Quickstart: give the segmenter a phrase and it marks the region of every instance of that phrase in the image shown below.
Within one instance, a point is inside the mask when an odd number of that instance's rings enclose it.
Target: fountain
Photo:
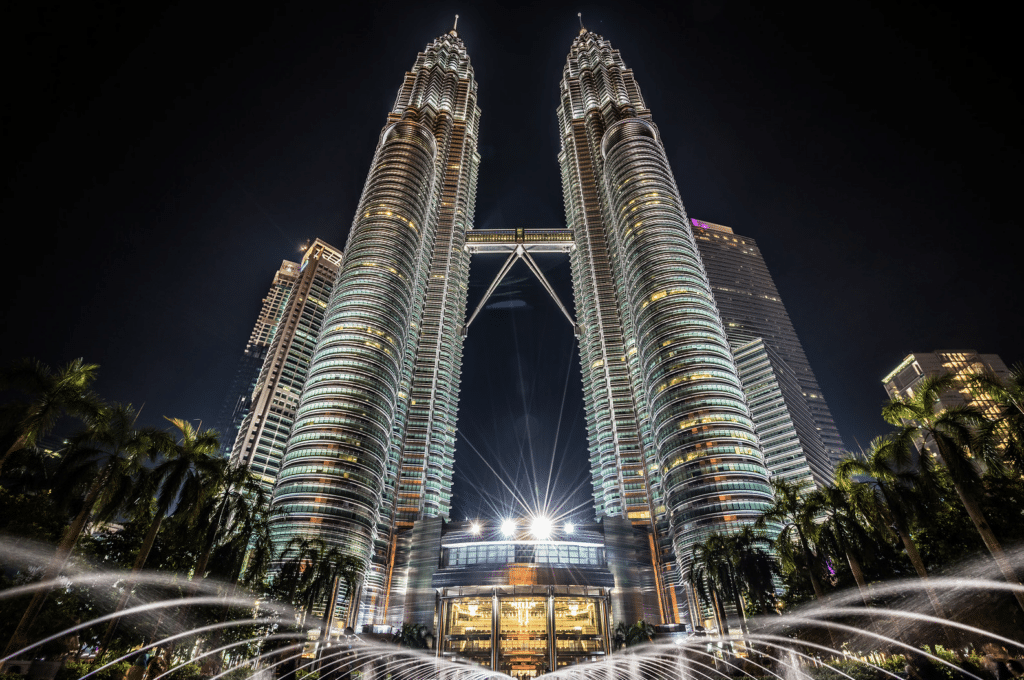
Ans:
[[[502,673],[428,651],[395,646],[362,635],[329,636],[324,643],[314,638],[306,614],[282,603],[265,600],[232,585],[209,580],[194,582],[169,574],[72,568],[52,582],[33,582],[0,591],[0,605],[8,606],[40,590],[53,590],[54,606],[66,606],[65,598],[76,601],[89,618],[20,645],[0,659],[5,672],[29,668],[30,677],[103,680],[276,680],[396,680],[508,678]],[[1003,582],[986,558],[960,567],[959,576],[875,583],[866,594],[847,590],[781,614],[749,619],[748,634],[700,637],[676,634],[587,663],[557,669],[544,677],[578,680],[743,680],[1002,680],[1023,674],[1019,659],[1024,657],[1024,618],[1009,596],[1024,586]],[[104,663],[70,662],[62,669],[41,660],[79,655],[87,645],[83,640],[97,638],[110,621],[118,621],[127,652],[108,654]],[[2,558],[4,566],[25,569],[47,555],[47,547],[5,544]],[[134,591],[124,611],[111,611],[128,582]],[[937,593],[951,619],[936,617],[930,593]],[[1022,564],[1020,551],[1013,555],[1016,565]]]

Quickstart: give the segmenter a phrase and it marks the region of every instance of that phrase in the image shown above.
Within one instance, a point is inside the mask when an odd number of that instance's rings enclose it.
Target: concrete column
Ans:
[[[609,597],[606,595],[598,601],[599,613],[599,620],[603,620],[604,652],[606,656],[612,653],[611,640],[611,622],[609,602]]]
[[[547,610],[547,620],[549,651],[549,672],[554,672],[557,668],[557,648],[555,636],[555,613],[554,606],[555,602],[554,598],[553,589],[548,587]]]
[[[441,657],[447,630],[448,609],[450,605],[450,599],[442,597],[439,602],[438,611],[438,624],[435,630],[435,636],[436,656]]]
[[[491,670],[498,671],[499,647],[500,615],[499,599],[495,588],[492,592],[492,624],[491,628],[492,648],[492,653]]]

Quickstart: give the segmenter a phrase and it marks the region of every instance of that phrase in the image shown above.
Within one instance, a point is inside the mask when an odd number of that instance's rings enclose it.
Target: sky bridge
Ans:
[[[571,230],[566,228],[546,229],[533,229],[517,228],[506,229],[471,230],[467,232],[465,250],[472,255],[485,254],[508,254],[507,258],[481,300],[462,329],[463,337],[467,334],[469,326],[484,307],[495,290],[518,260],[523,260],[538,279],[579,336],[579,328],[532,257],[530,253],[570,253],[576,248]]]

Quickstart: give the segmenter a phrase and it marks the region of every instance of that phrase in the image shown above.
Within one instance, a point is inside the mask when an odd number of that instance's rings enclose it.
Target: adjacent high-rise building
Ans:
[[[226,458],[230,456],[240,428],[252,404],[252,396],[271,342],[273,332],[282,313],[289,292],[298,274],[299,264],[285,259],[275,274],[270,288],[263,300],[260,312],[237,368],[223,406],[221,415],[216,428],[221,434],[221,455]]]
[[[735,234],[731,228],[700,220],[692,220],[696,240],[728,338],[733,350],[761,338],[775,356],[774,364],[780,373],[778,380],[786,381],[781,374],[791,373],[799,386],[799,392],[813,420],[813,431],[798,428],[800,446],[817,483],[826,485],[832,481],[834,466],[847,454],[826,401],[758,246],[752,238]],[[794,409],[801,411],[793,399],[789,399],[791,420],[796,422],[802,419]]]
[[[458,395],[469,256],[464,247],[466,230],[471,227],[475,202],[478,122],[477,87],[465,46],[454,29],[428,45],[405,78],[380,137],[345,250],[345,258],[327,308],[324,327],[314,353],[276,485],[272,507],[271,536],[278,547],[297,536],[318,536],[363,561],[366,568],[358,620],[381,620],[387,607],[387,583],[392,531],[424,517],[449,515]]]
[[[995,403],[985,394],[972,392],[967,381],[974,375],[989,374],[1005,381],[1010,378],[1010,371],[1000,357],[994,354],[980,354],[974,350],[940,350],[931,352],[915,352],[910,354],[881,381],[890,398],[910,398],[923,378],[949,374],[955,376],[960,383],[959,387],[948,391],[940,396],[937,408],[942,409],[961,406],[973,406],[989,417],[998,417],[999,411]]]
[[[715,532],[731,532],[755,521],[772,501],[766,468],[730,349],[693,234],[658,131],[632,73],[606,39],[583,28],[571,46],[561,83],[558,118],[562,147],[559,155],[567,220],[576,244],[572,260],[587,425],[597,516],[627,517],[636,523],[649,523],[662,543],[659,586],[664,596],[663,607],[674,608],[676,591],[688,567],[692,546]]]
[[[829,484],[833,478],[833,469],[829,461],[822,456],[816,459],[807,452],[824,452],[814,421],[794,372],[763,339],[759,338],[733,349],[736,363],[769,472],[773,479],[781,479],[800,487]],[[818,466],[812,466],[810,460],[817,460]]]
[[[322,324],[328,299],[342,259],[342,253],[319,239],[307,248],[300,264],[285,262],[274,281],[286,281],[282,271],[290,278],[288,288],[272,289],[271,293],[274,300],[274,315],[267,314],[267,300],[254,334],[265,344],[264,359],[258,379],[249,399],[250,404],[231,450],[231,463],[249,467],[269,495],[275,483],[285,445],[295,417],[295,411]]]

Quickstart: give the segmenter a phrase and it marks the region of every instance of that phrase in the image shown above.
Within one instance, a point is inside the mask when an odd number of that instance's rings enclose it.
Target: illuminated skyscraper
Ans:
[[[674,609],[675,588],[689,564],[691,547],[714,532],[730,532],[752,523],[772,501],[764,461],[744,399],[742,386],[683,205],[657,129],[631,72],[607,40],[582,28],[571,48],[563,74],[558,118],[562,144],[559,157],[567,219],[576,244],[572,260],[586,414],[597,515],[624,516],[639,524],[653,523],[656,535],[667,540],[661,551],[663,605]]]
[[[380,137],[345,250],[345,258],[327,308],[324,326],[312,360],[274,492],[271,538],[280,547],[295,536],[318,536],[365,562],[367,571],[361,599],[359,621],[379,620],[385,607],[391,532],[420,518],[449,515],[462,342],[459,330],[464,319],[469,257],[464,248],[466,230],[471,226],[475,202],[478,124],[477,87],[465,46],[454,29],[430,43],[405,78]]]
[[[694,233],[728,339],[734,350],[762,338],[774,356],[774,365],[782,382],[787,382],[782,375],[791,373],[799,386],[799,393],[807,405],[800,407],[794,398],[788,398],[791,420],[798,423],[804,419],[803,411],[810,412],[814,429],[798,428],[800,445],[817,482],[825,485],[832,481],[834,465],[847,454],[826,401],[765,262],[756,243],[752,238],[735,234],[731,228],[693,219]]]
[[[256,385],[251,396],[250,406],[231,450],[231,462],[249,467],[269,495],[275,482],[287,439],[295,417],[295,411],[322,325],[327,302],[342,260],[342,253],[319,239],[307,248],[300,264],[286,262],[283,266],[294,277],[281,301],[274,323],[257,330],[270,341]]]
[[[772,501],[767,472],[727,335],[657,129],[630,70],[606,39],[583,29],[573,43],[562,79],[558,122],[562,146],[559,156],[568,229],[524,229],[466,234],[472,226],[479,159],[477,89],[466,48],[454,30],[430,43],[406,76],[377,147],[302,390],[274,490],[270,535],[279,548],[297,536],[316,536],[362,560],[366,570],[357,623],[380,622],[395,605],[388,592],[412,592],[420,605],[430,601],[430,555],[406,556],[424,568],[415,584],[388,583],[397,545],[409,545],[449,515],[461,363],[470,254],[503,251],[509,258],[502,273],[521,257],[552,293],[529,252],[570,252],[577,317],[558,303],[579,337],[596,514],[614,527],[613,549],[632,544],[631,531],[638,534],[653,566],[648,595],[656,588],[661,620],[677,621],[687,596],[681,588],[693,545],[715,532],[732,532],[752,523]]]
[[[285,260],[275,274],[268,295],[263,299],[260,312],[242,356],[236,368],[236,372],[227,396],[216,428],[221,434],[221,456],[229,457],[239,430],[252,404],[252,396],[271,341],[274,329],[283,310],[285,301],[298,273],[300,264]]]

